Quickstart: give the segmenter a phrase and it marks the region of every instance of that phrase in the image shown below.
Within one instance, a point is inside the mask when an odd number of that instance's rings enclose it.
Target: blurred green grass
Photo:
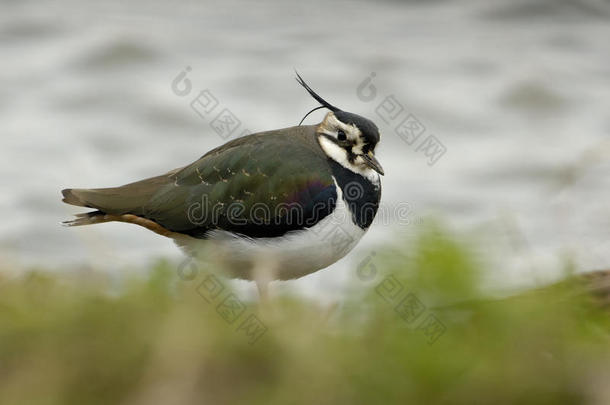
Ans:
[[[289,295],[277,296],[264,305],[236,298],[241,315],[232,323],[227,322],[218,307],[230,293],[230,284],[223,280],[224,291],[209,302],[203,298],[201,284],[209,275],[202,271],[190,282],[178,278],[174,264],[161,261],[144,276],[126,277],[118,282],[98,271],[81,276],[32,271],[16,279],[0,280],[0,404],[357,404],[384,403],[417,404],[435,403],[450,404],[610,404],[610,318],[606,309],[581,280],[566,273],[567,281],[506,299],[489,299],[481,286],[482,269],[466,242],[438,227],[424,228],[414,244],[380,251],[354,271],[354,279],[346,288],[346,300],[332,305]],[[264,329],[253,338],[241,324],[252,315]]]

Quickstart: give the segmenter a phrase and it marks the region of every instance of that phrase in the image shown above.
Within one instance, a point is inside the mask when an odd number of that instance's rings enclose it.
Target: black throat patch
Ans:
[[[353,172],[331,159],[329,159],[333,175],[342,191],[344,201],[347,205],[352,215],[353,222],[362,229],[367,229],[371,224],[378,210],[381,193],[381,187],[375,185],[362,175]]]

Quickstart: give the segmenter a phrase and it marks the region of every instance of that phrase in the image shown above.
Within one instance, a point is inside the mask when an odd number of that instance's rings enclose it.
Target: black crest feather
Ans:
[[[338,108],[329,103],[316,93],[304,80],[299,74],[299,73],[295,71],[296,77],[297,82],[303,87],[307,90],[310,95],[322,105],[315,108],[308,112],[303,118],[299,124],[300,125],[310,113],[317,110],[321,108],[327,108],[333,112],[342,111]]]

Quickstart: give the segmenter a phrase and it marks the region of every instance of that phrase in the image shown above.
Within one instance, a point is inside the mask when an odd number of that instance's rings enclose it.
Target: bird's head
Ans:
[[[368,177],[375,172],[383,175],[384,171],[375,156],[375,148],[380,139],[379,131],[376,125],[370,120],[359,115],[341,110],[327,102],[308,86],[297,72],[297,81],[322,105],[310,111],[301,122],[312,112],[321,108],[326,108],[330,110],[322,121],[316,128],[316,133],[321,147],[328,157],[350,170]]]

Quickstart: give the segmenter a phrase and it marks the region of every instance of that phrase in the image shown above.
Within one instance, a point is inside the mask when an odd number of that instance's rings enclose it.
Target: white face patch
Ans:
[[[380,177],[378,173],[364,164],[364,160],[360,157],[357,157],[355,163],[360,163],[359,165],[350,162],[348,158],[348,154],[346,150],[324,136],[318,136],[318,140],[321,147],[327,156],[346,168],[353,172],[361,175],[366,178],[374,184],[379,185],[380,181]]]
[[[352,172],[357,173],[370,180],[374,185],[379,185],[380,181],[379,174],[368,166],[365,161],[360,155],[364,154],[363,150],[365,143],[360,129],[354,125],[346,124],[337,119],[333,112],[329,112],[317,129],[319,142],[326,155]],[[345,133],[346,139],[352,145],[351,150],[352,154],[358,156],[350,163],[348,151],[343,147],[335,142],[340,142],[338,135],[339,131]],[[325,135],[335,140],[328,139]]]

